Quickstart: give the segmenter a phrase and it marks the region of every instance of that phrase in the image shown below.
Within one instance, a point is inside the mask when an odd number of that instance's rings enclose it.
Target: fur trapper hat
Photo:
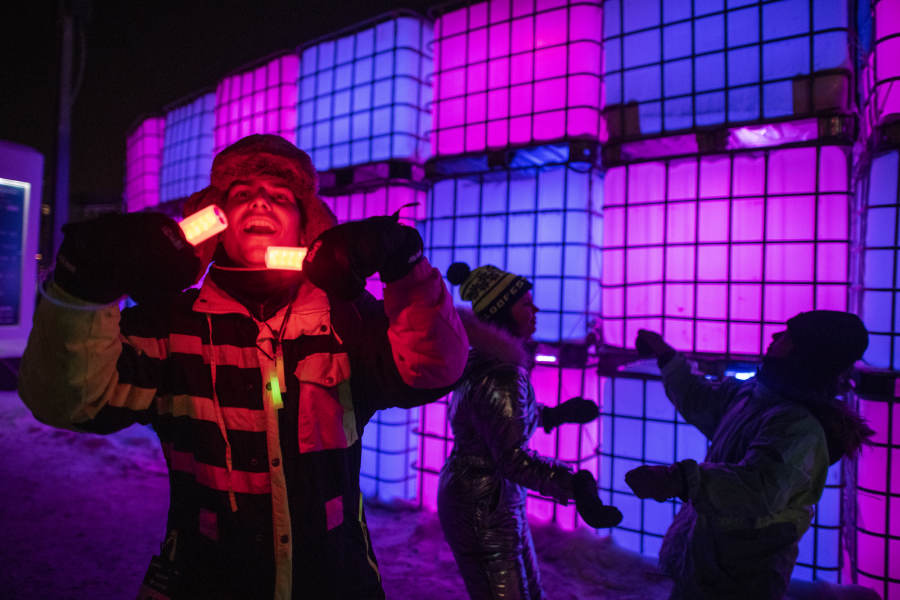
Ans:
[[[305,247],[312,243],[322,232],[336,224],[336,218],[329,208],[317,197],[318,187],[318,177],[309,155],[278,135],[266,134],[255,134],[243,138],[221,151],[214,159],[211,174],[211,186],[222,191],[219,206],[224,207],[228,189],[235,181],[251,177],[267,176],[280,178],[286,182],[296,198],[301,214],[301,227],[300,244]]]

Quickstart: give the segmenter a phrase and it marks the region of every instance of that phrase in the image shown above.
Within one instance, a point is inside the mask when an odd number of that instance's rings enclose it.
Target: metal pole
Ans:
[[[68,222],[69,206],[69,182],[70,160],[73,57],[74,19],[66,0],[60,0],[60,14],[63,30],[58,131],[57,160],[53,229],[53,257],[54,261],[62,240],[61,227]]]

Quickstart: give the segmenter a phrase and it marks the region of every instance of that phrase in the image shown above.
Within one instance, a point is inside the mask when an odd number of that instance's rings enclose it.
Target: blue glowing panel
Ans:
[[[160,199],[163,202],[185,198],[208,185],[213,156],[213,133],[215,121],[215,93],[209,93],[187,104],[171,110],[166,114],[161,174]]]
[[[857,271],[861,276],[861,300],[857,310],[870,333],[870,343],[864,358],[867,363],[875,367],[900,369],[900,316],[897,312],[900,283],[898,276],[898,254],[900,250],[900,240],[898,236],[898,210],[900,206],[900,151],[894,150],[875,157],[866,176],[861,179],[857,191],[860,205],[864,207],[860,258],[861,262]]]
[[[626,135],[651,134],[694,127],[810,114],[823,108],[848,112],[852,95],[849,11],[847,0],[804,0],[721,2],[702,3],[608,0],[604,3],[605,103],[604,115],[611,139]]]
[[[431,75],[432,70],[431,45],[433,30],[430,22],[409,16],[401,16],[351,34],[318,42],[302,49],[300,86],[299,121],[297,133],[298,146],[310,153],[317,169],[325,170],[395,158],[423,163],[429,156],[427,133],[430,129]]]
[[[472,268],[487,264],[521,275],[533,282],[535,304],[540,308],[535,339],[550,342],[583,338],[594,326],[599,315],[600,299],[602,174],[585,163],[565,164],[513,169],[453,177],[437,181],[429,192],[424,236],[426,253],[431,263],[443,272],[454,262],[465,262]],[[461,305],[458,288],[453,287],[454,300]]]
[[[418,439],[414,431],[419,422],[419,408],[407,409],[393,408],[376,412],[370,421],[366,424],[362,440],[362,454],[360,474],[360,485],[362,493],[367,497],[377,497],[383,500],[398,498],[406,500],[416,499],[417,487],[417,473],[413,466],[417,455]]]

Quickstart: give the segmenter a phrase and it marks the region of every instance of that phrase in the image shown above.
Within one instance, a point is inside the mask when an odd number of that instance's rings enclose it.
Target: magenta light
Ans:
[[[295,143],[297,127],[299,58],[296,54],[286,54],[254,69],[227,77],[220,82],[216,90],[215,127],[214,134],[214,155],[239,139],[252,134],[275,134]]]
[[[435,24],[435,61],[432,152],[441,155],[483,151],[489,148],[544,142],[576,137],[599,138],[600,129],[601,69],[601,12],[599,0],[548,0],[528,1],[490,0],[442,15]]]
[[[726,143],[726,150],[749,148],[767,147],[814,140],[818,138],[818,119],[806,119],[805,120],[749,126],[730,129]]]
[[[873,132],[873,128],[893,121],[900,112],[900,59],[900,52],[900,0],[880,0],[873,3],[873,40],[872,51],[864,60],[860,74],[862,107],[860,111],[863,137],[867,138]]]
[[[840,146],[775,150],[762,153],[705,156],[643,163],[609,169],[605,178],[603,299],[602,304],[604,341],[613,346],[633,347],[638,328],[658,330],[679,350],[756,355],[765,350],[771,337],[793,314],[814,308],[847,309],[849,236],[848,155]]]
[[[160,204],[160,174],[162,159],[165,124],[165,117],[152,117],[143,121],[128,138],[126,144],[126,169],[124,199],[127,212],[135,212]]]

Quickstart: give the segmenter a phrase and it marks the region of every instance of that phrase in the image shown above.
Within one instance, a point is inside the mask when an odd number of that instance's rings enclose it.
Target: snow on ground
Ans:
[[[164,533],[168,496],[166,469],[155,433],[147,427],[136,426],[107,437],[53,429],[37,422],[13,392],[0,392],[0,575],[0,597],[9,600],[86,599],[133,600],[152,555],[157,553]],[[545,590],[550,600],[593,599],[648,600],[667,597],[671,584],[644,575],[654,567],[648,560],[586,530],[567,533],[550,524],[531,523]],[[366,511],[388,598],[466,599],[466,591],[435,515],[404,504],[368,504]]]

